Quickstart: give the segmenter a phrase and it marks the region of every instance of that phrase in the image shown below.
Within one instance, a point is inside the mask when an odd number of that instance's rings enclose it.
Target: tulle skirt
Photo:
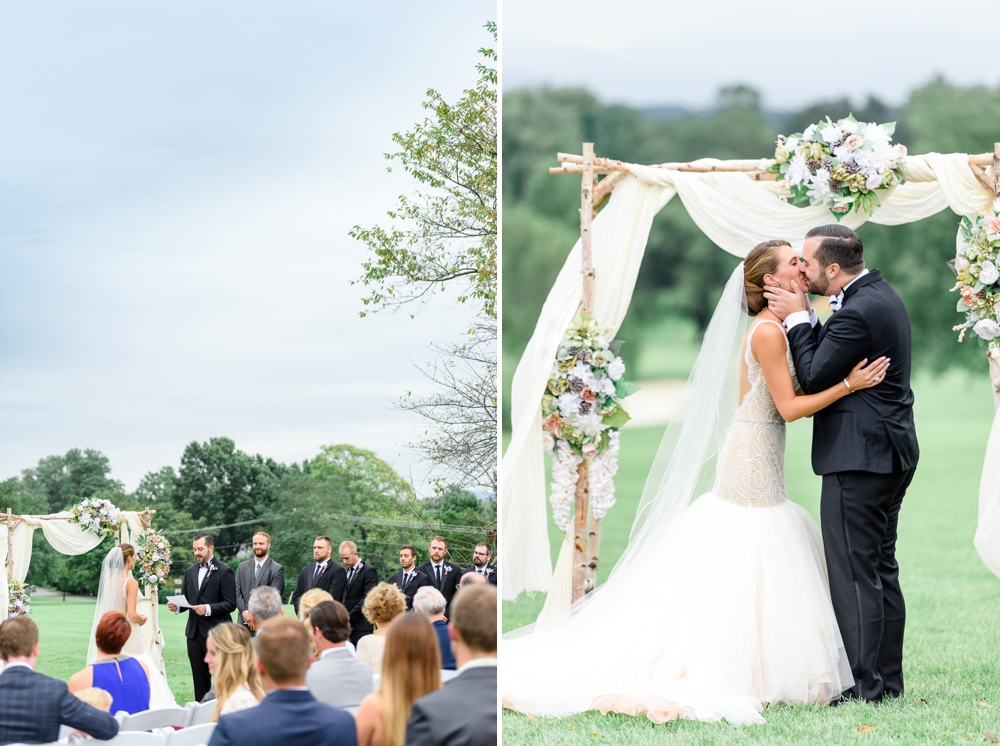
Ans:
[[[623,572],[617,568],[610,579],[575,610],[548,625],[503,637],[503,703],[506,708],[537,715],[563,716],[588,710],[641,714],[659,723],[678,717],[746,723],[765,722],[760,714],[766,703],[829,702],[854,683],[831,604],[821,537],[815,521],[804,508],[790,501],[771,507],[740,507],[708,493],[693,502],[678,522]]]

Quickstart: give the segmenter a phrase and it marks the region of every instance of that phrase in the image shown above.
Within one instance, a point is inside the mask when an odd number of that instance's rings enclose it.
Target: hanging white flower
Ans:
[[[551,455],[554,451],[555,445],[555,439],[553,435],[549,432],[543,430],[542,434],[544,450]]]
[[[554,522],[564,533],[569,531],[572,525],[572,518],[578,474],[577,470],[583,458],[574,452],[567,441],[560,440],[557,444],[553,462],[552,475],[553,479],[550,496]]]
[[[624,363],[621,357],[616,357],[612,363],[607,368],[607,374],[613,381],[617,381],[624,375],[626,368]]]
[[[591,510],[595,518],[599,520],[604,518],[607,512],[615,504],[615,487],[613,479],[618,469],[618,461],[617,457],[620,449],[620,433],[612,430],[608,435],[609,441],[605,451],[593,459],[590,466],[590,486]]]
[[[1000,277],[1000,271],[994,263],[989,260],[984,260],[981,265],[981,270],[979,276],[979,280],[985,285],[990,285],[996,282]]]
[[[1000,336],[1000,325],[992,319],[985,318],[976,322],[973,327],[973,331],[981,338],[988,341]]]

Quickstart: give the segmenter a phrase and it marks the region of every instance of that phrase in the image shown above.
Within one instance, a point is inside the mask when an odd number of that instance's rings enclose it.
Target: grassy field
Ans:
[[[63,601],[57,598],[32,599],[31,617],[39,626],[41,643],[37,671],[64,680],[85,666],[88,642],[93,622],[94,604],[83,601]],[[159,621],[164,640],[163,654],[170,688],[180,706],[194,698],[184,632],[187,616],[171,614],[164,606],[160,606]],[[293,608],[286,605],[284,614],[294,616]]]
[[[766,725],[745,727],[684,721],[655,725],[645,719],[592,713],[561,719],[529,718],[506,710],[503,714],[504,744],[573,744],[601,742],[628,744],[800,744],[804,743],[939,744],[994,742],[1000,733],[1000,581],[983,566],[972,544],[976,525],[979,478],[993,414],[988,378],[954,374],[938,379],[922,378],[915,382],[917,423],[922,458],[901,512],[898,549],[902,585],[908,608],[904,666],[907,692],[900,701],[882,705],[852,704],[840,707],[771,707],[765,711]],[[621,467],[616,481],[619,502],[603,523],[601,581],[624,549],[645,475],[662,435],[662,429],[626,430],[622,434]],[[785,466],[790,495],[818,517],[820,481],[809,467],[810,421],[790,424]],[[505,631],[533,621],[544,600],[540,595],[503,604]],[[608,637],[611,642],[629,634],[621,627]],[[560,534],[552,524],[553,554]]]

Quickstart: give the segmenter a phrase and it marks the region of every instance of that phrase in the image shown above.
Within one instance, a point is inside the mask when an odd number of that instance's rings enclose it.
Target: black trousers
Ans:
[[[854,686],[842,692],[845,698],[879,701],[885,696],[899,697],[903,691],[902,655],[905,620],[905,608],[895,556],[898,515],[903,498],[915,471],[898,469],[889,475],[858,471],[840,472],[824,476],[821,498],[821,521],[833,606],[855,682]]]
[[[187,638],[187,650],[192,672],[194,691],[194,700],[199,703],[204,696],[211,688],[212,684],[208,666],[204,659],[207,652],[207,638],[197,635],[193,638]]]

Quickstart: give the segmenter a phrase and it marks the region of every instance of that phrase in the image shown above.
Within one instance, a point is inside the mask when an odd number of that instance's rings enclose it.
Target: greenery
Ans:
[[[998,138],[996,123],[1000,115],[1000,89],[956,87],[938,78],[913,92],[897,110],[874,98],[857,107],[844,99],[818,102],[780,116],[764,111],[756,92],[739,86],[722,90],[715,111],[667,119],[618,105],[605,105],[582,89],[524,89],[505,92],[503,103],[504,295],[503,328],[505,427],[509,427],[509,382],[552,283],[579,234],[579,179],[548,174],[558,152],[578,152],[582,141],[594,142],[598,155],[644,164],[705,158],[772,158],[778,133],[792,133],[829,115],[835,121],[852,113],[859,121],[898,121],[894,138],[915,154],[930,152],[989,152]],[[865,244],[867,266],[880,268],[904,299],[914,329],[914,366],[939,371],[955,366],[986,371],[985,357],[975,343],[956,344],[950,327],[961,321],[955,313],[954,276],[945,263],[954,257],[958,218],[947,210],[917,223],[891,227],[868,223],[858,231]],[[618,336],[631,342],[623,352],[631,373],[642,376],[642,348],[654,337],[652,330],[666,318],[692,322],[698,335],[707,325],[725,281],[739,260],[716,247],[693,223],[679,199],[673,199],[654,221],[629,313]]]
[[[1000,597],[998,579],[985,568],[971,543],[977,522],[979,476],[994,414],[987,376],[954,372],[936,379],[923,374],[915,383],[917,426],[922,458],[900,514],[898,554],[907,609],[905,656],[906,693],[901,701],[880,705],[852,704],[836,708],[775,706],[764,711],[767,725],[742,727],[686,721],[655,725],[644,718],[589,713],[567,718],[529,718],[506,710],[503,715],[504,744],[595,743],[645,744],[737,744],[864,743],[946,744],[993,741],[984,734],[1000,734],[1000,669],[995,652],[1000,646]],[[622,430],[621,468],[616,479],[619,501],[604,521],[599,582],[603,582],[625,546],[645,477],[662,435],[662,429],[626,429]],[[789,424],[786,455],[786,472],[790,496],[818,516],[820,481],[810,468],[811,420]],[[504,604],[503,623],[505,632],[535,619],[544,599],[540,594]],[[627,619],[609,638],[628,643]],[[560,536],[550,518],[553,558]]]

